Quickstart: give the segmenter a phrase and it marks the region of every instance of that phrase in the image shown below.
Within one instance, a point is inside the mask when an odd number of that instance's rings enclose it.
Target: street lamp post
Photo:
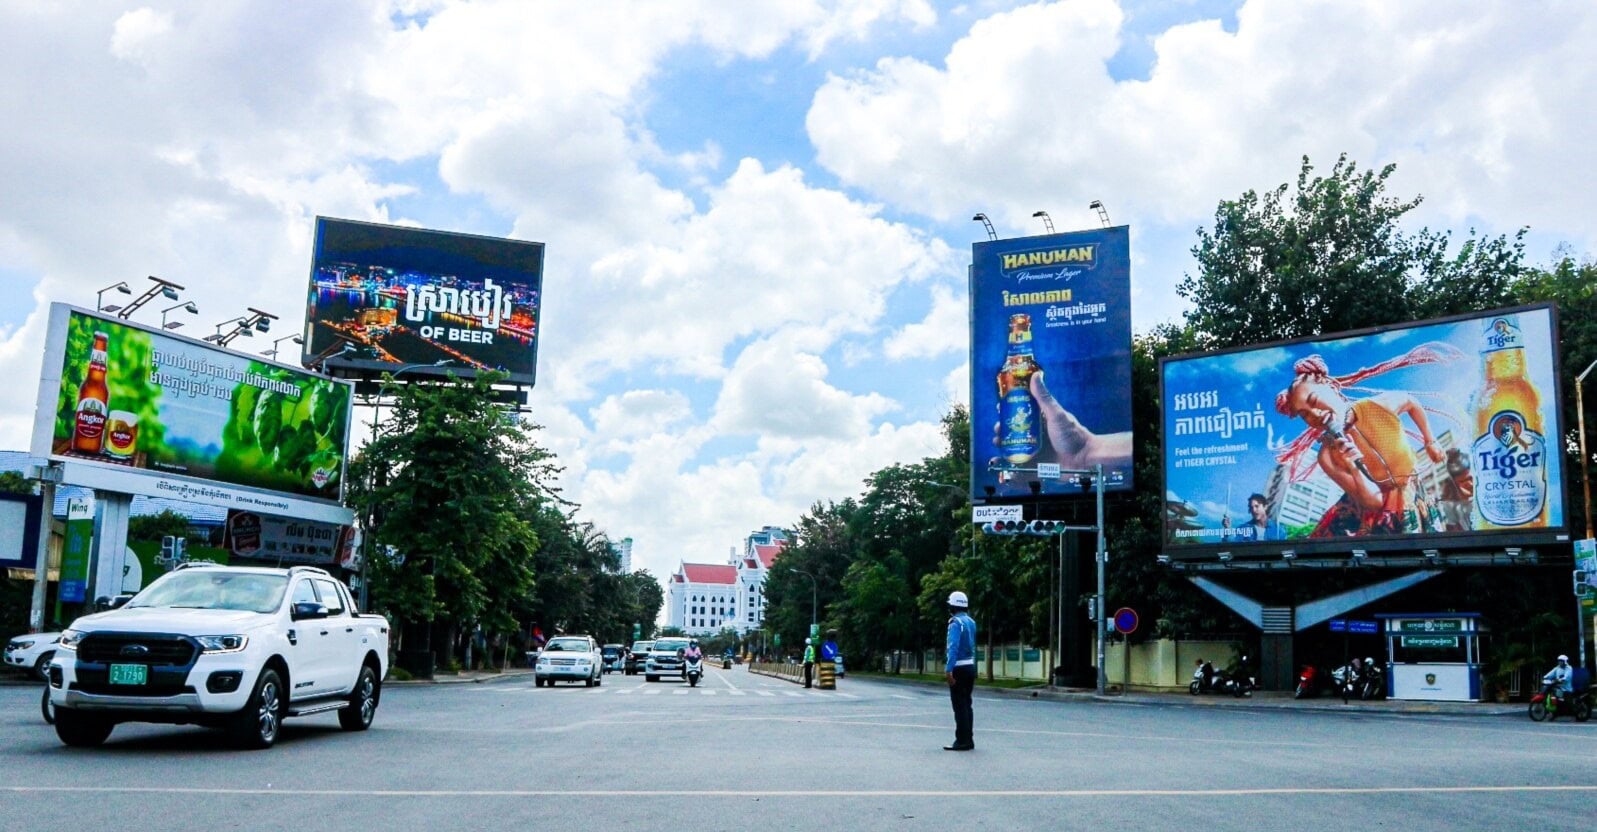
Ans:
[[[810,573],[804,570],[793,568],[794,573],[803,575],[809,579],[812,585],[812,617],[811,626],[812,634],[817,628],[818,621],[817,614],[817,585],[815,577]]]
[[[1586,432],[1584,422],[1583,383],[1586,378],[1597,366],[1597,361],[1593,361],[1576,378],[1578,437],[1583,488],[1583,499],[1585,518],[1585,537],[1590,540],[1593,536],[1593,520],[1591,514],[1591,492],[1589,478],[1589,459],[1586,441]],[[1576,619],[1581,667],[1588,667],[1584,627],[1583,611],[1578,595],[1576,600],[1577,610]]]

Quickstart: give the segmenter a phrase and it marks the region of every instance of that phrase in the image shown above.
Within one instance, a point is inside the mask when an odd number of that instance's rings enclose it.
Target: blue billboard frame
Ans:
[[[973,243],[969,275],[970,307],[971,449],[969,488],[975,502],[1082,496],[1094,490],[1073,476],[1039,478],[1038,463],[1054,463],[1066,470],[1090,470],[1103,463],[1106,492],[1121,492],[1133,489],[1129,226],[1105,228]],[[1021,371],[1032,376],[1000,396],[998,380],[1011,360],[1041,372]],[[1011,327],[1027,329],[1015,351],[1010,349]],[[1074,448],[1059,448],[1055,436],[1071,440]]]

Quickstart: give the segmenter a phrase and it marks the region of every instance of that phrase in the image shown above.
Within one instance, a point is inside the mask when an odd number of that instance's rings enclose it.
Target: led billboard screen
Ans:
[[[1039,468],[1090,470],[1102,463],[1107,490],[1126,490],[1132,488],[1132,444],[1130,398],[1130,319],[1129,228],[1120,227],[975,243],[971,273],[971,487],[974,498],[1077,495],[1084,491],[1074,476],[1039,477]]]
[[[303,364],[337,374],[379,375],[408,365],[407,378],[491,370],[506,371],[509,382],[529,386],[534,384],[544,247],[537,243],[318,217],[308,301]]]
[[[1413,546],[1468,541],[1495,534],[1506,540],[1556,539],[1566,523],[1553,307],[1535,306],[1230,351],[1171,358],[1161,362],[1166,552],[1179,553],[1185,548],[1298,542],[1344,548],[1370,541]]]
[[[34,438],[35,454],[109,473],[119,484],[137,481],[116,473],[162,475],[131,487],[101,480],[94,484],[114,490],[233,505],[281,506],[273,501],[255,502],[220,486],[232,485],[331,502],[341,499],[352,397],[350,384],[114,318],[55,303],[51,311]]]

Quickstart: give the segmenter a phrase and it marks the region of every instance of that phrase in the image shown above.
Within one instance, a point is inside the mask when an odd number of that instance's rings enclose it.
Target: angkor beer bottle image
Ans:
[[[104,444],[107,419],[109,414],[109,394],[106,382],[108,336],[103,332],[96,332],[85,378],[79,388],[76,409],[74,434],[71,447],[74,452],[89,454],[100,454]]]
[[[1474,398],[1475,438],[1472,449],[1475,478],[1475,508],[1480,521],[1476,528],[1491,529],[1546,526],[1547,489],[1547,450],[1544,442],[1540,393],[1527,377],[1523,338],[1515,315],[1494,317],[1485,323],[1480,349],[1485,380]]]
[[[999,400],[999,421],[998,446],[1003,457],[1013,464],[1023,464],[1030,461],[1039,450],[1038,417],[1036,404],[1029,390],[1029,380],[1033,373],[1041,370],[1032,353],[1031,323],[1029,314],[1015,314],[1010,317],[1008,336],[1008,352],[1005,362],[997,376]]]

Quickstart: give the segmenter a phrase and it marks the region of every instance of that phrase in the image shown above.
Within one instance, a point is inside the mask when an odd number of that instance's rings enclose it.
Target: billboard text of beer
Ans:
[[[1202,556],[1218,547],[1289,545],[1299,551],[1346,549],[1347,537],[1357,538],[1361,549],[1478,544],[1491,535],[1531,542],[1566,537],[1561,458],[1546,437],[1560,435],[1555,308],[1537,305],[1161,360],[1163,470],[1167,504],[1165,533],[1166,553]]]
[[[407,379],[420,376],[469,375],[485,370],[504,371],[511,383],[530,387],[535,379],[543,246],[539,243],[318,217],[307,309],[307,328],[303,338],[305,363],[322,362],[331,370],[372,377],[403,370]]]

